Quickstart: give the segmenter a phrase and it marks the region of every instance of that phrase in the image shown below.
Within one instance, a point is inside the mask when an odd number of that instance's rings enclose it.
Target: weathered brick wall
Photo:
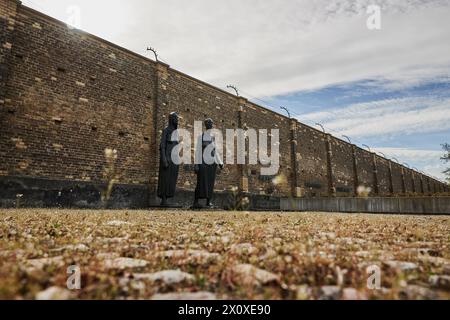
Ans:
[[[153,195],[158,177],[160,135],[167,122],[169,112],[176,111],[180,116],[180,127],[193,131],[194,121],[203,121],[207,116],[215,120],[216,129],[280,129],[280,170],[278,178],[260,176],[260,165],[227,165],[217,178],[216,191],[228,191],[235,186],[254,195],[293,196],[332,196],[335,190],[337,196],[352,196],[355,192],[355,178],[353,164],[353,146],[301,123],[293,122],[285,117],[177,71],[162,63],[157,63],[84,32],[70,29],[63,23],[23,6],[12,0],[0,0],[0,90],[0,177],[46,178],[56,181],[94,183],[102,181],[105,164],[104,149],[114,148],[119,152],[116,164],[119,183],[140,188]],[[356,147],[357,172],[359,184],[371,188],[374,196],[373,154]],[[377,157],[379,195],[390,194],[388,161]],[[195,187],[195,176],[191,166],[182,166],[178,184],[179,191],[192,192]],[[401,167],[392,162],[393,194],[402,193]],[[431,179],[424,182],[425,193],[433,193],[445,190],[440,183]],[[406,192],[413,192],[411,172],[405,168]],[[419,177],[415,178],[415,191],[421,191]],[[330,161],[327,153],[329,139]],[[297,136],[292,144],[291,135]],[[294,144],[297,153],[291,152]]]
[[[421,193],[420,182],[419,176],[413,171],[411,171],[411,176],[413,188],[414,193],[418,194]]]
[[[357,147],[356,154],[358,165],[358,173],[359,185],[371,189],[371,196],[374,192],[374,184],[373,165],[372,154],[362,149],[358,148]]]
[[[430,179],[430,185],[431,193],[434,193],[438,192],[435,181],[432,179]]]
[[[436,192],[442,192],[442,185],[441,185],[435,181],[435,184]]]
[[[428,188],[427,179],[427,177],[423,175],[421,175],[422,177],[422,182],[423,186],[424,194],[426,194],[430,192]]]
[[[276,184],[272,184],[271,176],[266,178],[260,175],[260,165],[247,165],[244,174],[248,175],[249,183],[249,192],[259,194],[269,194],[277,196],[289,196],[291,191],[289,181],[292,174],[292,167],[290,143],[290,126],[289,119],[271,111],[262,109],[257,105],[247,102],[242,115],[242,124],[243,128],[252,128],[256,130],[263,129],[269,129],[268,134],[270,134],[270,129],[278,129],[279,133],[280,169],[279,174],[280,178],[275,180]],[[270,149],[270,141],[268,143]],[[250,149],[250,152],[255,151]]]
[[[422,187],[422,174],[418,173],[414,173],[415,179],[416,193],[423,194],[424,192],[423,188]]]
[[[306,125],[300,123],[298,130],[298,151],[300,154],[299,164],[300,176],[300,184],[303,190],[305,196],[324,196],[328,195],[327,163],[326,144],[326,138],[325,134]]]
[[[401,168],[403,168],[398,164],[393,162],[392,165],[392,172],[393,180],[394,194],[399,194],[403,193],[403,189],[402,174]]]
[[[423,194],[427,194],[428,190],[426,179],[426,176],[425,176],[421,174],[420,177],[421,175],[421,183],[423,186]]]
[[[389,165],[389,161],[381,157],[377,156],[376,159],[377,163],[378,181],[379,191],[380,195],[390,195],[390,182]]]
[[[412,171],[407,168],[404,168],[404,176],[406,188],[406,193],[412,193],[413,191],[412,177],[411,172]]]
[[[334,178],[334,183],[336,190],[337,196],[352,196],[354,193],[354,179],[353,160],[352,145],[336,138],[332,138],[331,141],[332,159],[332,163]]]
[[[433,191],[431,184],[430,178],[428,177],[427,176],[424,180],[424,185],[425,191],[429,194],[431,194]]]
[[[10,70],[7,85],[6,105],[1,109],[0,126],[0,171],[3,175],[26,176],[93,181],[101,181],[104,164],[104,148],[114,148],[118,150],[117,171],[123,183],[146,183],[150,176],[150,146],[152,142],[153,79],[153,64],[123,50],[82,32],[69,30],[65,25],[22,6],[18,13],[11,58],[8,65]]]
[[[430,178],[429,181],[430,188],[430,192],[431,194],[436,192],[436,188],[435,185],[434,180]]]
[[[20,6],[20,3],[16,1],[4,1],[0,1],[0,107],[4,108],[6,96],[6,84],[10,71],[9,67],[12,56],[12,49],[14,37],[16,23],[17,7]]]

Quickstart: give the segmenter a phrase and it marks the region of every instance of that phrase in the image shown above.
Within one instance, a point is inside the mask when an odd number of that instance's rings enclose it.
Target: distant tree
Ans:
[[[442,145],[442,146],[445,152],[446,152],[441,159],[446,163],[450,162],[450,144],[446,143]],[[447,175],[447,180],[450,185],[450,168],[449,166],[443,173]]]

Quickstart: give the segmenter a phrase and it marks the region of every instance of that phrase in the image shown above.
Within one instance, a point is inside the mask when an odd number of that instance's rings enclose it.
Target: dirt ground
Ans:
[[[318,213],[292,213],[153,211],[103,211],[23,209],[19,210],[0,210],[0,299],[450,299],[450,216],[410,216]]]

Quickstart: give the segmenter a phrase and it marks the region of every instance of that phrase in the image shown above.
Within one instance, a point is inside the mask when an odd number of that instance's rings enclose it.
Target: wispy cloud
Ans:
[[[396,148],[375,148],[374,151],[382,153],[391,158],[396,158],[400,161],[422,170],[426,173],[439,179],[445,180],[445,176],[443,172],[446,168],[444,162],[440,160],[444,153],[443,151],[424,150],[418,149]]]
[[[354,104],[344,108],[330,110],[301,115],[298,120],[315,123],[318,122],[326,125],[326,127],[341,135],[346,135],[357,138],[374,136],[412,134],[443,131],[450,129],[450,98],[420,97],[413,97],[411,98],[405,98],[391,99]]]
[[[411,149],[403,148],[385,148],[375,148],[374,151],[381,152],[391,157],[395,157],[399,159],[404,159],[404,161],[433,161],[437,160],[440,161],[440,157],[444,154],[444,152],[431,150]]]

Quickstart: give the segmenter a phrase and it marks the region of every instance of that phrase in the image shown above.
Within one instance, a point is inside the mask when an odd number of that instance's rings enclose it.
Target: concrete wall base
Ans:
[[[391,198],[384,198],[303,198],[299,199],[285,198],[281,199],[281,210],[286,211],[305,211],[328,212],[368,213],[412,214],[442,214],[446,215],[450,214],[450,197],[413,197]]]
[[[100,183],[77,181],[44,179],[32,177],[10,176],[0,176],[0,208],[14,208],[18,206],[22,208],[70,208],[93,209],[103,208],[104,204],[101,200],[101,192],[105,186]],[[117,184],[113,189],[107,208],[114,209],[141,209],[160,204],[160,199],[150,192],[150,188],[145,185]],[[248,203],[243,209],[254,210],[280,210],[280,197],[245,194],[241,197],[248,197]],[[239,203],[237,196],[229,192],[216,192],[212,200],[216,207],[224,209],[241,209],[235,204]],[[169,200],[172,204],[177,204],[186,209],[193,205],[194,191],[177,190],[175,198]]]

